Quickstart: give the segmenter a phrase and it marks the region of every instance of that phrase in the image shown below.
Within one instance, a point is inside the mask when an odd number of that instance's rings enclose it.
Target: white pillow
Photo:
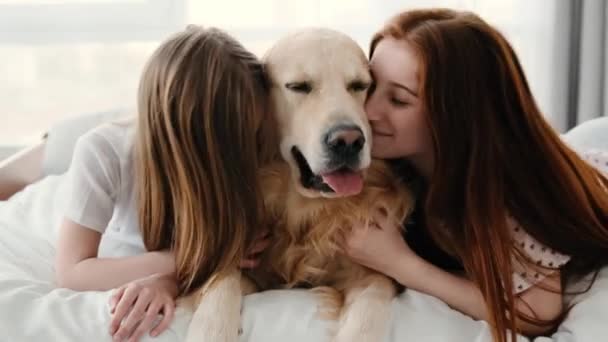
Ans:
[[[562,136],[564,140],[568,143],[575,149],[579,151],[593,149],[608,150],[608,117],[605,116],[586,121],[573,128]]]

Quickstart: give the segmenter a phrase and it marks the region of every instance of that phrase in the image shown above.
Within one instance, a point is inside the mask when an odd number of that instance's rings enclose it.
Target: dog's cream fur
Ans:
[[[282,159],[265,167],[261,172],[268,223],[275,240],[265,253],[260,267],[243,276],[237,270],[188,298],[196,310],[189,328],[187,342],[237,342],[240,323],[241,296],[256,290],[302,286],[313,288],[321,300],[320,317],[332,317],[339,320],[333,342],[377,342],[383,340],[390,316],[390,303],[397,290],[394,282],[387,277],[355,263],[340,253],[339,240],[348,234],[353,224],[371,221],[372,211],[380,207],[390,219],[400,223],[413,208],[413,199],[407,187],[384,162],[370,159],[371,134],[364,112],[365,91],[349,89],[349,85],[354,81],[370,82],[366,56],[354,41],[339,32],[323,29],[310,29],[287,37],[277,43],[264,58],[272,84],[272,97],[275,104]],[[361,167],[365,169],[365,186],[358,195],[340,198],[302,187],[300,171],[290,151],[293,146],[298,146],[314,173],[322,172],[325,164],[321,135],[331,126],[344,120],[357,124],[362,129],[366,142],[361,154]],[[305,81],[313,85],[309,94],[296,93],[286,88],[286,84]]]

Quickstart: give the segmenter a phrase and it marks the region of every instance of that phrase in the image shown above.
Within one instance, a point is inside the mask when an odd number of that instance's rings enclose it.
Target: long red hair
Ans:
[[[436,165],[426,193],[424,207],[430,233],[441,246],[461,259],[468,275],[480,288],[486,301],[495,340],[502,342],[507,341],[507,329],[518,332],[517,321],[508,317],[515,317],[539,324],[554,324],[558,322],[539,322],[516,311],[512,289],[512,257],[517,253],[505,218],[510,215],[524,227],[527,233],[548,247],[571,256],[571,261],[561,269],[562,282],[592,273],[608,263],[608,180],[571,150],[544,119],[533,97],[519,61],[511,46],[500,33],[474,14],[443,9],[407,11],[396,16],[371,40],[370,57],[378,43],[386,36],[405,41],[417,51],[421,63],[420,92],[432,138]]]

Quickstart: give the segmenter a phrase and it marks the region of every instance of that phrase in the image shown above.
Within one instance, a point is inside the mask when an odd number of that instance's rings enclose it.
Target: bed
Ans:
[[[76,137],[97,124],[124,114],[119,111],[90,115],[59,123],[50,129],[46,138],[33,146],[0,163],[0,219],[0,341],[111,341],[108,330],[110,316],[107,302],[111,292],[79,292],[55,288],[53,264],[55,238],[66,193],[63,174],[69,165],[73,143]],[[305,290],[281,290],[248,295],[244,300],[241,342],[308,341],[329,341],[328,334],[332,323],[315,318],[316,302],[313,296]],[[486,323],[474,320],[453,310],[437,299],[408,289],[393,301],[390,329],[385,342],[410,341],[491,341],[490,329]],[[536,342],[608,341],[608,269],[602,271],[592,290],[582,295],[568,297],[568,301],[576,304],[568,317],[551,338],[536,338]],[[608,149],[608,117],[585,123],[564,135],[564,139],[576,148],[595,148]],[[156,338],[145,337],[142,341],[176,342],[183,340],[191,313],[187,308],[178,307],[175,319],[169,330]],[[524,336],[519,341],[528,341]]]

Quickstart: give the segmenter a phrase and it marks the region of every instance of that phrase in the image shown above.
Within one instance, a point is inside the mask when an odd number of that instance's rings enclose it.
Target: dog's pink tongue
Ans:
[[[322,175],[323,181],[330,187],[334,190],[335,193],[341,196],[345,196],[356,195],[362,190],[363,186],[363,179],[361,173],[353,172],[338,172],[340,171]]]

